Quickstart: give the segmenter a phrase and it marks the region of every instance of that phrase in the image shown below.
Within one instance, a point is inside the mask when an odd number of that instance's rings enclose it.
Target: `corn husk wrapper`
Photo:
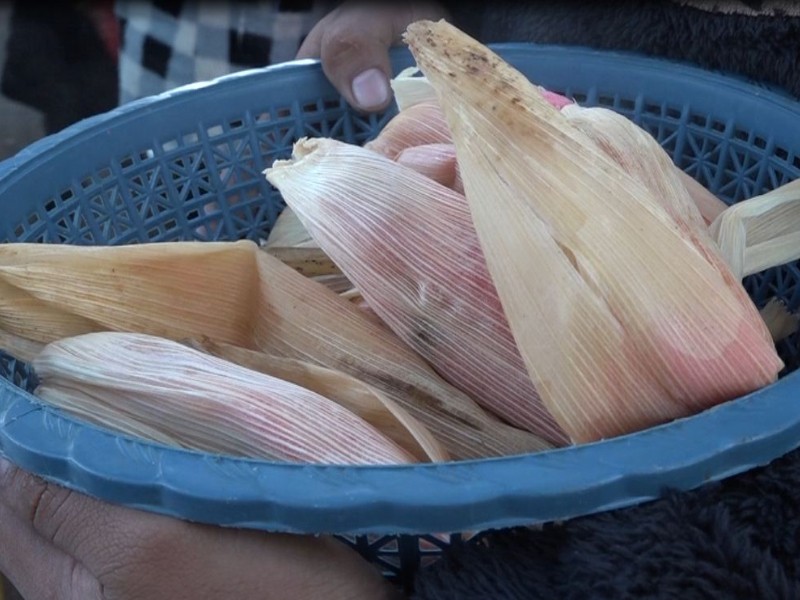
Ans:
[[[711,264],[717,267],[726,280],[731,281],[800,257],[800,236],[796,233],[800,228],[800,189],[793,182],[766,195],[741,202],[730,208],[690,176],[674,166],[670,157],[652,136],[621,115],[605,108],[582,108],[573,104],[561,110],[570,123],[585,133],[629,174],[643,183]],[[798,319],[788,311],[784,303],[773,298],[760,312],[772,339],[777,342],[797,330]],[[730,283],[731,288],[745,305],[750,302],[743,287]],[[747,252],[752,263],[744,270],[742,260]],[[724,239],[721,245],[711,236],[722,231]],[[750,249],[747,242],[746,230],[752,230]],[[710,232],[708,226],[712,221],[714,226]]]
[[[694,178],[680,169],[677,169],[679,175],[683,182],[685,187],[695,204],[703,218],[707,227],[729,206],[725,202],[720,199]]]
[[[710,227],[710,231],[735,274],[740,278],[800,258],[800,180],[795,180],[769,192],[733,205],[720,214]]]
[[[395,80],[396,99],[401,107],[400,112],[391,119],[375,139],[365,144],[366,148],[396,161],[403,151],[419,146],[452,143],[451,135],[443,112],[435,96],[431,95],[432,88],[426,79],[417,77],[404,78],[399,76],[399,81],[409,85],[408,90],[404,84],[397,87],[398,80]],[[541,88],[549,102],[559,109],[573,102],[564,97]],[[404,99],[405,93],[411,93],[410,97]]]
[[[676,222],[703,234],[702,243],[707,244],[710,240],[705,234],[707,226],[728,206],[699,183],[676,166],[668,154],[652,136],[623,115],[602,107],[585,108],[574,104],[563,107],[562,113],[570,123],[588,136],[630,175],[642,182]]]
[[[422,75],[418,67],[414,66],[403,70],[394,78],[390,82],[399,111],[401,112],[419,103],[434,101],[438,101],[436,91],[424,75]],[[558,109],[573,103],[571,99],[546,89],[540,85],[539,89],[546,100]]]
[[[448,454],[425,427],[394,402],[376,389],[355,378],[344,373],[295,359],[284,358],[227,344],[221,344],[205,339],[189,341],[190,346],[236,364],[295,384],[336,402],[370,424],[419,461],[445,461],[449,459]]]
[[[596,145],[629,175],[645,186],[651,197],[657,201],[678,227],[679,233],[701,253],[711,265],[718,270],[732,292],[746,308],[753,305],[744,288],[738,282],[741,278],[734,271],[709,233],[706,220],[686,184],[686,180],[669,156],[653,137],[623,116],[606,108],[582,108],[573,104],[561,110],[571,125],[587,135]],[[763,328],[765,339],[770,339],[768,328]],[[711,202],[704,202],[707,209]]]
[[[0,351],[3,351],[17,359],[26,362],[30,362],[42,351],[46,344],[34,341],[0,330]]]
[[[667,178],[666,187],[676,187],[675,177],[680,180],[676,199],[666,196],[658,198],[691,222],[695,220],[698,210],[706,227],[728,206],[703,186],[674,165],[669,157],[652,137],[625,117],[608,109],[597,107],[585,108],[573,103],[570,99],[537,86],[545,100],[567,117],[575,125],[595,141],[615,160],[623,160],[622,167],[647,184],[654,184],[662,189],[666,186],[657,182],[663,172],[673,171]],[[415,146],[433,144],[424,138],[411,134],[418,130],[425,130],[428,122],[440,132],[442,128],[443,115],[433,88],[427,78],[415,76],[419,69],[414,67],[404,70],[393,82],[397,101],[402,110],[373,144],[369,147],[463,193],[457,163],[455,167],[455,177],[450,174],[453,168],[446,164],[442,149],[434,147],[451,143],[451,137],[440,134],[442,139],[432,147],[416,150]],[[419,107],[409,112],[402,112],[418,103],[425,103],[424,111]],[[690,210],[685,205],[687,194],[697,210]],[[644,153],[642,162],[637,161],[636,146]],[[655,163],[658,167],[656,173],[650,173],[647,169]],[[448,183],[451,177],[457,181],[456,186]]]
[[[285,207],[276,220],[263,246],[266,250],[275,247],[284,248],[288,247],[305,248],[311,248],[316,247],[316,244],[302,225],[300,221],[290,208]]]
[[[318,247],[293,247],[274,246],[265,249],[266,252],[303,275],[310,278],[336,275],[342,274],[340,270],[327,254]]]
[[[573,104],[561,110],[571,126],[583,133],[591,140],[629,175],[643,184],[650,193],[650,197],[660,203],[670,217],[684,229],[694,231],[706,231],[706,225],[669,156],[653,137],[622,115],[606,108],[597,107],[585,108]]]
[[[397,163],[413,170],[463,195],[463,184],[458,167],[454,144],[430,144],[410,147],[402,151],[396,158]]]
[[[426,426],[455,459],[521,453],[547,447],[537,437],[504,424],[482,410],[464,394],[443,381],[393,333],[352,304],[260,250],[252,241],[233,242],[181,242],[108,247],[25,244],[0,244],[0,330],[24,340],[45,343],[93,331],[119,331],[143,333],[175,340],[209,338],[215,341],[298,359],[341,371],[376,387]]]
[[[405,37],[419,65],[435,89],[450,126],[475,227],[506,314],[531,377],[546,406],[574,441],[584,442],[629,432],[693,413],[774,382],[782,366],[755,306],[745,304],[724,276],[685,235],[651,192],[628,174],[542,97],[540,90],[491,51],[447,23],[417,22],[409,27]]]
[[[412,106],[401,112],[390,120],[375,139],[365,144],[366,148],[395,160],[403,150],[416,146],[443,143],[450,143],[451,137],[443,112],[436,101],[427,101]]]
[[[420,72],[416,65],[403,70],[395,77],[391,79],[390,83],[396,103],[400,113],[417,104],[433,101],[437,101],[435,90],[424,76],[420,76]]]
[[[431,364],[441,376],[497,415],[554,443],[567,443],[567,439],[539,400],[516,346],[492,282],[463,196],[370,150],[330,139],[302,139],[294,145],[292,160],[277,161],[266,173],[269,182],[277,188],[315,240],[353,282],[373,310],[402,339]]]
[[[83,418],[119,431],[165,443],[173,441],[186,448],[257,458],[316,463],[343,464],[386,464],[416,462],[411,455],[360,417],[325,397],[293,383],[249,369],[162,338],[132,333],[103,332],[68,338],[48,345],[31,363],[41,381],[34,393],[43,400]]]
[[[691,177],[676,167],[661,146],[647,133],[623,116],[604,108],[585,108],[569,103],[561,110],[570,122],[590,137],[630,175],[641,181],[663,205],[679,226],[685,228],[693,243],[727,274],[730,270],[725,260],[707,232],[707,226],[729,207]],[[400,153],[396,161],[456,191],[464,193],[454,145],[450,144],[430,144],[407,148]],[[782,340],[797,329],[798,319],[790,314],[783,303],[774,300],[761,313],[774,341]],[[761,261],[758,267],[765,268],[772,265]],[[727,231],[736,230],[727,224]],[[745,214],[741,207],[736,211]],[[743,293],[742,300],[748,302]],[[787,244],[789,248],[799,247]]]

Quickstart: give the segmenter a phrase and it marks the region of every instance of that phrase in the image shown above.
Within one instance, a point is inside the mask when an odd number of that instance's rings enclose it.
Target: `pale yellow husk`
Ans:
[[[269,254],[294,269],[299,273],[307,277],[315,277],[336,275],[340,275],[341,271],[331,259],[319,247],[272,246],[264,250]]]
[[[410,67],[401,71],[398,75],[391,79],[390,84],[399,110],[402,111],[416,104],[428,101],[436,101],[436,95],[435,91],[426,78],[419,76],[419,69],[416,67]]]
[[[710,262],[645,186],[627,174],[594,143],[544,100],[537,87],[485,47],[443,21],[413,23],[405,35],[418,64],[435,89],[450,126],[472,215],[488,264],[519,347],[537,389],[553,415],[575,441],[587,441],[629,432],[695,412],[773,382],[782,366],[755,306],[742,302],[742,293],[733,289],[731,278]]]
[[[717,217],[710,227],[711,233],[734,272],[739,278],[800,258],[800,180],[795,180],[766,193],[738,203],[728,208]]]
[[[316,247],[316,244],[292,210],[288,207],[285,207],[276,220],[264,244],[265,248],[279,247],[283,248],[290,247],[303,248]]]

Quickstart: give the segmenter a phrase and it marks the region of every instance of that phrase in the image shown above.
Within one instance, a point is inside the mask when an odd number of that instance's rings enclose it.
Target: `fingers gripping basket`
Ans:
[[[392,467],[348,467],[292,465],[233,459],[139,443],[78,422],[35,403],[26,366],[0,354],[0,451],[20,466],[69,487],[115,502],[197,521],[270,530],[341,534],[390,575],[409,580],[417,567],[449,543],[449,533],[550,521],[633,504],[656,497],[665,486],[687,489],[765,463],[800,445],[800,381],[797,374],[797,336],[790,337],[779,347],[788,369],[778,384],[689,419],[605,442],[533,455],[435,465]],[[301,136],[329,136],[360,144],[375,136],[392,114],[366,117],[352,112],[330,86],[316,63],[300,63],[244,73],[140,101],[81,123],[37,143],[0,165],[0,237],[3,241],[84,244],[122,244],[176,240],[263,239],[284,204],[260,173],[276,159],[289,156],[293,142]],[[678,65],[628,56],[584,50],[504,44],[496,49],[535,81],[588,105],[606,105],[634,119],[660,141],[681,168],[731,203],[773,188],[800,176],[800,111],[793,101],[748,84]],[[777,294],[794,310],[800,307],[800,271],[792,264],[747,279],[747,289],[759,304]],[[409,54],[399,50],[393,57],[396,70],[411,65]]]

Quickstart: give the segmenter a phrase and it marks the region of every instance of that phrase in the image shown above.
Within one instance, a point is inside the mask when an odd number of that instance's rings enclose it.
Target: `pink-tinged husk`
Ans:
[[[464,393],[444,381],[407,345],[387,327],[354,304],[327,289],[319,290],[320,286],[263,253],[259,253],[257,268],[261,287],[260,302],[255,321],[254,346],[265,352],[318,364],[354,376],[383,392],[427,427],[454,459],[515,454],[546,449],[551,446],[535,435],[508,425],[484,411]]]
[[[412,169],[457,192],[462,195],[464,194],[463,181],[458,166],[455,147],[452,143],[432,144],[411,147],[401,152],[396,159],[397,163]]]
[[[391,120],[375,141],[371,142],[367,147],[419,171],[463,194],[463,186],[457,164],[453,168],[446,164],[450,151],[438,146],[452,143],[452,137],[447,127],[441,107],[434,96],[403,110]],[[637,168],[639,163],[626,157],[626,150],[630,145],[643,143],[640,136],[647,136],[662,154],[666,154],[651,136],[619,114],[604,108],[596,107],[583,108],[570,99],[537,85],[543,97],[550,105],[559,110],[578,127],[591,137],[614,159],[624,161],[620,164],[627,170]],[[681,181],[683,187],[678,199],[660,198],[665,202],[674,204],[677,210],[685,210],[680,206],[685,200],[686,192],[707,226],[726,208],[726,204],[719,199],[695,180],[679,169],[669,160],[668,166]],[[646,183],[657,179],[645,172],[638,177]],[[624,139],[616,141],[620,130]],[[683,214],[695,218],[687,209]],[[416,150],[415,146],[433,146]],[[455,168],[455,176],[449,174]]]
[[[452,143],[430,144],[409,147],[402,151],[395,159],[397,163],[415,171],[450,189],[454,189],[458,175],[455,147]]]
[[[46,346],[32,364],[40,382],[35,393],[45,401],[92,420],[128,433],[137,432],[138,423],[174,440],[183,447],[240,456],[296,462],[339,464],[388,464],[416,462],[411,455],[361,418],[325,397],[295,384],[249,369],[162,338],[140,334],[101,332],[64,339]]]
[[[631,177],[642,184],[650,193],[647,197],[656,201],[676,224],[678,233],[688,242],[693,245],[714,268],[718,270],[723,280],[745,311],[751,313],[756,308],[709,233],[706,220],[697,204],[699,200],[709,216],[715,211],[712,202],[703,198],[697,189],[692,194],[685,174],[676,167],[667,153],[653,137],[625,117],[608,109],[596,107],[585,108],[574,105],[561,110],[570,124],[588,136],[593,142]],[[766,323],[762,323],[761,332],[765,340],[770,344],[773,338]],[[760,323],[754,320],[754,327]]]
[[[451,142],[451,136],[443,113],[437,102],[425,101],[414,105],[399,113],[391,119],[375,139],[367,143],[364,147],[394,160],[398,157],[403,150],[416,146]]]
[[[227,344],[221,344],[205,339],[187,341],[189,346],[242,366],[300,386],[335,402],[370,424],[417,460],[438,462],[450,460],[446,452],[427,429],[393,401],[376,389],[357,379],[344,373],[296,359],[280,357]]]
[[[568,441],[539,400],[514,341],[486,267],[465,199],[455,192],[370,150],[329,139],[303,139],[295,144],[292,160],[277,161],[266,175],[317,242],[349,278],[384,322],[433,366],[442,377],[503,419],[558,444]]]
[[[574,441],[583,442],[622,434],[693,413],[774,382],[782,364],[753,305],[745,306],[731,285],[686,236],[644,185],[630,176],[543,98],[539,90],[493,52],[445,22],[418,22],[409,26],[405,37],[419,65],[436,90],[455,143],[469,205],[488,266],[529,373],[546,406]]]
[[[0,329],[14,337],[42,344],[93,331],[122,331],[144,333],[179,341],[207,337],[215,341],[300,359],[347,373],[379,389],[430,429],[454,459],[523,453],[548,447],[535,436],[507,425],[482,410],[472,400],[436,375],[431,368],[394,334],[350,302],[265,253],[254,242],[178,242],[101,247],[42,244],[0,244]]]

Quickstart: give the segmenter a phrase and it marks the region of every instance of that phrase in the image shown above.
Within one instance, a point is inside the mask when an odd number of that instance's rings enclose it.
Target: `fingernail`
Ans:
[[[356,76],[353,80],[352,85],[352,89],[353,95],[359,107],[366,109],[376,108],[388,102],[390,91],[389,83],[384,73],[379,68],[371,68]]]
[[[4,458],[0,458],[0,477],[2,477],[8,473],[14,466]]]

